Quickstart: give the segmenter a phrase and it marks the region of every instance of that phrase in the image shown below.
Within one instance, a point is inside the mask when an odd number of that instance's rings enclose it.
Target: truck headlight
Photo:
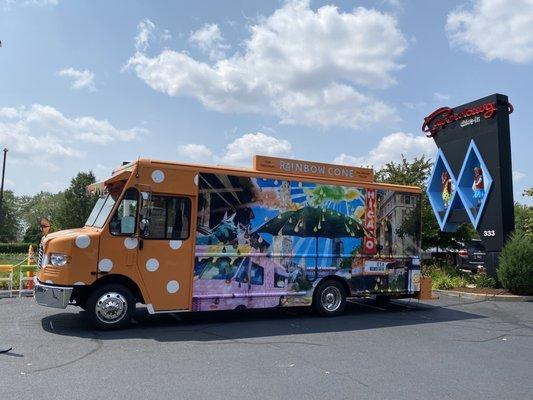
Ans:
[[[51,253],[49,256],[49,262],[54,266],[62,266],[66,265],[69,261],[70,257],[68,255],[59,253]]]

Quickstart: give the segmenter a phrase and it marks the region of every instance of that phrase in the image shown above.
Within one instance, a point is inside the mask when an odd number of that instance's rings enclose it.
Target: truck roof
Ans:
[[[408,192],[417,194],[422,192],[421,187],[413,186],[383,183],[377,183],[372,180],[348,179],[337,177],[322,176],[318,177],[296,172],[272,171],[266,171],[261,169],[230,166],[200,164],[139,158],[138,160],[121,166],[113,171],[113,176],[125,171],[133,171],[137,165],[163,168],[178,169],[190,171],[196,171],[200,173],[226,174],[240,176],[248,176],[311,182],[368,188],[385,189]],[[347,168],[363,170],[372,170],[367,168],[358,168],[350,166],[331,164],[316,163],[312,161],[306,161],[287,159],[289,163],[297,161],[307,163],[324,165],[329,167],[338,168]],[[257,165],[256,161],[253,165]]]

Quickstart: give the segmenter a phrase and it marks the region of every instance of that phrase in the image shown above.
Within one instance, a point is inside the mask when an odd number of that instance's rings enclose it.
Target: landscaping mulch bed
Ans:
[[[452,289],[454,291],[461,292],[478,294],[495,295],[512,295],[512,293],[505,289],[487,288],[482,287],[476,288],[457,287]]]

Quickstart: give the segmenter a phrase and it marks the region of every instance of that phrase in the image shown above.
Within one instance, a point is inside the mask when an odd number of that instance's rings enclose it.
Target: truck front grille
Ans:
[[[43,266],[43,252],[44,252],[43,248],[43,244],[41,243],[40,242],[38,249],[38,263],[37,261],[38,268],[42,268]]]

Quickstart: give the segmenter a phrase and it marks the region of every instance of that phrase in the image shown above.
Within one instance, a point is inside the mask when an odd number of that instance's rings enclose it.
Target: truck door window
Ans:
[[[122,199],[109,224],[111,233],[114,235],[131,235],[136,233],[136,222],[138,202],[138,191],[134,188],[130,188],[126,190],[123,199]]]
[[[147,200],[143,200],[141,211],[141,218],[147,221],[144,228],[141,233],[141,237],[149,239],[162,239],[183,240],[189,238],[191,206],[191,202],[189,198],[181,197],[152,195]]]

